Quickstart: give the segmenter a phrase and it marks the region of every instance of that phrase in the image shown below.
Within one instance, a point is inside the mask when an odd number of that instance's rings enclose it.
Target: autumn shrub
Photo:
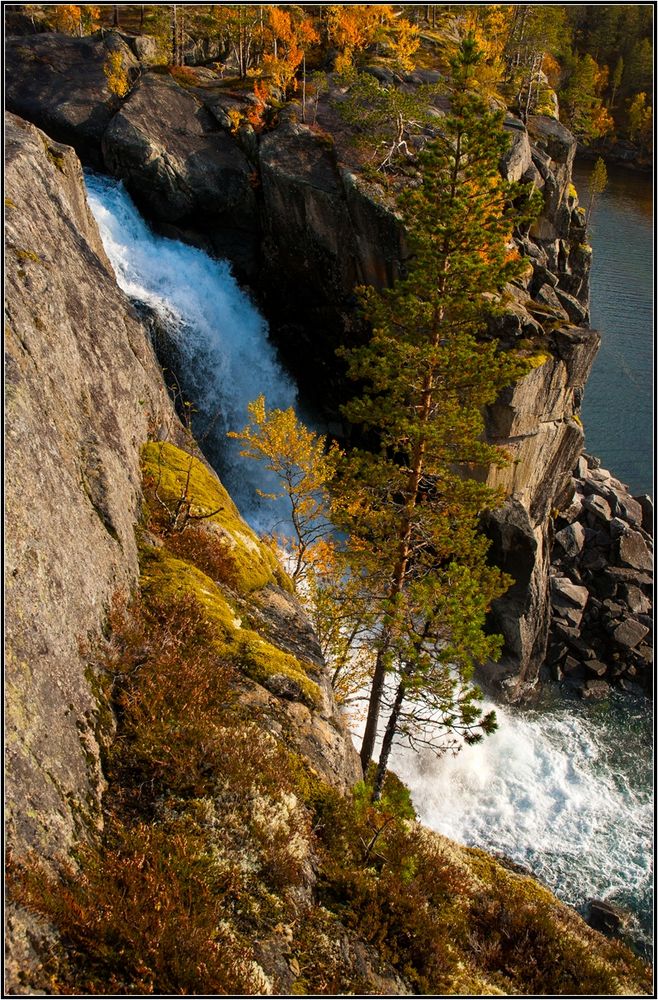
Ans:
[[[196,71],[193,67],[185,66],[170,66],[169,71],[170,75],[180,84],[192,86],[198,86],[201,82]]]
[[[185,531],[172,534],[168,539],[167,548],[175,556],[191,563],[216,582],[223,584],[232,589],[238,589],[238,579],[236,562],[227,542],[202,525],[188,526]]]
[[[46,916],[57,928],[68,959],[51,965],[53,992],[164,995],[259,993],[262,985],[250,946],[220,918],[238,892],[241,880],[237,868],[216,863],[202,835],[173,827],[158,828],[138,821],[133,827],[114,819],[102,846],[83,846],[77,853],[77,866],[67,866],[57,875],[49,873],[40,862],[29,859],[13,867],[9,879],[13,897],[28,909]]]
[[[124,810],[129,803],[140,812],[153,815],[155,804],[161,809],[163,803],[178,815],[186,814],[188,801],[203,799],[214,818],[209,828],[221,826],[223,848],[240,857],[251,844],[250,873],[263,883],[264,893],[282,891],[303,882],[310,834],[307,814],[296,795],[296,776],[286,748],[267,731],[258,712],[242,709],[237,699],[238,670],[216,651],[215,629],[204,610],[191,595],[178,598],[149,595],[127,607],[116,605],[111,616],[113,637],[105,655],[104,669],[115,675],[115,702],[119,719],[118,732],[109,754],[109,779],[121,791]]]
[[[235,671],[214,651],[212,626],[208,623],[201,608],[192,596],[163,600],[153,596],[148,602],[137,600],[129,611],[120,605],[114,607],[110,617],[113,638],[105,653],[103,666],[114,678],[114,701],[119,719],[118,733],[109,755],[110,776],[127,785],[138,787],[147,779],[152,790],[166,787],[182,794],[201,794],[207,786],[209,769],[221,751],[216,722],[218,713],[225,714],[233,699],[231,686]]]
[[[320,897],[323,904],[360,937],[369,943],[421,993],[440,993],[448,986],[457,969],[459,953],[454,943],[463,932],[463,918],[458,905],[458,890],[464,877],[462,872],[443,857],[430,840],[425,839],[419,826],[410,821],[413,815],[406,790],[394,775],[389,775],[380,804],[372,806],[365,786],[350,798],[343,798],[329,790],[320,791],[315,800],[316,827],[321,843]]]
[[[294,959],[299,967],[299,975],[291,988],[294,995],[343,995],[363,996],[371,992],[372,984],[364,973],[363,963],[355,962],[346,945],[349,938],[344,927],[336,917],[321,906],[311,906],[301,911],[296,924],[293,946]]]
[[[235,694],[240,679],[233,665],[217,653],[215,626],[192,594],[165,598],[148,592],[128,605],[124,597],[116,599],[109,615],[110,636],[95,658],[95,670],[116,711],[116,735],[106,755],[109,789],[105,799],[105,829],[94,842],[79,848],[75,862],[54,875],[32,859],[15,866],[12,876],[12,898],[48,919],[58,930],[64,953],[52,965],[52,992],[100,992],[158,994],[226,994],[263,992],[268,986],[246,940],[263,934],[285,916],[289,894],[309,880],[310,816],[297,793],[298,765],[281,742],[268,732],[259,711],[241,709]]]
[[[121,52],[117,51],[112,51],[108,55],[106,60],[103,66],[103,70],[107,80],[107,86],[110,93],[120,98],[124,97],[128,92],[130,88],[130,82],[128,74],[124,66]]]
[[[584,926],[575,913],[570,920],[559,912],[546,889],[526,879],[523,887],[515,877],[498,872],[498,878],[487,887],[487,892],[472,895],[468,912],[469,944],[480,968],[486,971],[490,979],[507,991],[528,993],[534,995],[599,995],[624,994],[624,978],[637,982],[649,978],[646,966],[619,942],[605,940]]]

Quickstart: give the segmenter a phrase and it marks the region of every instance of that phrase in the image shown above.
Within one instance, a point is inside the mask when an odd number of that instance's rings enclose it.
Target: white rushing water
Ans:
[[[410,786],[421,819],[431,827],[459,841],[501,852],[533,869],[562,898],[578,907],[591,897],[613,899],[638,911],[646,934],[650,923],[652,818],[650,730],[647,705],[622,703],[621,699],[608,705],[561,704],[536,711],[521,712],[498,708],[499,731],[475,747],[465,747],[457,757],[416,756],[397,748],[391,765]],[[269,406],[287,407],[295,402],[296,391],[278,363],[262,317],[233,279],[228,265],[182,243],[157,236],[149,230],[120,184],[98,176],[87,177],[89,200],[119,284],[127,294],[154,309],[169,328],[180,351],[183,369],[178,376],[207,424],[215,420],[209,454],[244,515],[260,530],[271,530],[283,511],[257,499],[256,488],[271,489],[260,465],[239,458],[239,446],[226,440],[226,429],[240,429],[247,421],[247,403],[263,392]]]
[[[641,938],[649,932],[652,897],[653,810],[651,788],[651,738],[647,704],[617,698],[607,705],[583,705],[569,702],[535,710],[513,710],[495,705],[499,726],[497,733],[474,746],[466,746],[456,755],[438,759],[429,753],[418,755],[400,748],[393,752],[392,767],[411,788],[413,800],[422,822],[459,842],[491,849],[527,866],[564,900],[579,908],[590,898],[604,898],[631,908],[640,916]]]
[[[284,517],[288,508],[259,498],[256,490],[272,491],[277,483],[267,478],[261,464],[240,459],[240,443],[226,438],[227,430],[241,430],[248,421],[247,404],[263,392],[268,407],[286,408],[296,403],[296,389],[278,362],[264,319],[233,277],[228,262],[213,259],[197,248],[153,234],[119,181],[89,173],[86,178],[88,200],[100,231],[103,244],[116,274],[118,284],[127,295],[151,307],[166,326],[181,356],[182,370],[177,373],[185,398],[193,403],[197,413],[192,427],[210,459],[221,467],[223,481],[245,517],[257,530],[265,530]]]

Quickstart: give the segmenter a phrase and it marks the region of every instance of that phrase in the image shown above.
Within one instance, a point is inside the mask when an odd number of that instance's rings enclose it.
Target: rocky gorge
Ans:
[[[8,39],[8,108],[20,117],[8,117],[7,235],[12,265],[9,280],[8,440],[11,446],[8,517],[15,558],[9,568],[9,642],[13,657],[9,677],[10,832],[15,851],[33,848],[52,859],[102,824],[103,775],[98,697],[78,640],[102,630],[112,592],[135,584],[139,570],[133,525],[140,519],[140,445],[149,438],[185,445],[144,326],[116,285],[85,202],[78,159],[121,179],[156,227],[230,259],[238,275],[256,291],[286,357],[303,383],[311,374],[337,402],[344,392],[332,349],[353,325],[355,283],[389,284],[404,262],[404,234],[386,199],[342,157],[341,138],[328,135],[328,109],[323,130],[303,124],[288,110],[275,130],[259,137],[247,129],[232,133],[228,113],[244,99],[223,93],[203,71],[178,80],[156,68],[148,41],[112,34],[81,40],[46,34]],[[536,367],[488,413],[488,437],[511,451],[512,464],[489,475],[510,497],[488,524],[497,558],[516,583],[494,614],[507,643],[496,681],[512,699],[534,688],[546,659],[555,678],[575,681],[587,698],[603,695],[609,682],[650,686],[651,507],[648,499],[632,499],[614,477],[583,456],[578,406],[599,339],[586,325],[589,253],[570,170],[576,144],[555,120],[539,116],[528,123],[507,122],[514,141],[502,169],[512,178],[531,180],[545,193],[544,214],[518,244],[529,265],[523,283],[508,288],[505,314],[491,335],[533,357]],[[317,699],[290,673],[254,674],[243,682],[243,701],[266,712],[268,731],[285,736],[328,784],[343,791],[359,777],[358,763],[337,712],[313,636],[271,564],[258,585],[239,595],[253,631],[279,651],[302,662]],[[13,993],[47,984],[36,970],[52,930],[18,907],[9,924]],[[411,987],[388,960],[343,927],[336,938],[343,962],[373,992],[406,993]],[[301,955],[286,924],[258,942],[258,958],[268,977],[287,990],[295,983]],[[133,87],[122,102],[107,94],[102,67],[108,51],[122,50]],[[245,529],[225,522],[219,528],[239,550]],[[314,892],[308,871],[299,884],[301,895]],[[572,918],[554,906],[570,931]]]
[[[301,123],[294,104],[285,109],[277,128],[258,137],[250,126],[231,128],[229,112],[246,106],[244,96],[218,85],[209,69],[190,69],[175,79],[156,68],[148,41],[112,33],[80,42],[78,59],[74,38],[62,45],[50,33],[8,39],[8,107],[74,145],[84,161],[121,179],[147,217],[167,235],[177,235],[230,260],[238,275],[256,291],[282,353],[303,388],[312,380],[326,387],[319,402],[334,420],[346,390],[333,350],[355,327],[353,288],[359,284],[386,285],[404,262],[404,234],[383,190],[361,177],[343,131],[329,132],[336,120],[329,101],[320,102],[315,126]],[[582,449],[583,435],[578,415],[583,389],[598,346],[598,335],[587,327],[590,253],[571,173],[577,143],[553,117],[531,116],[527,129],[511,115],[506,123],[513,141],[501,169],[510,180],[532,181],[545,197],[540,220],[517,242],[529,265],[523,282],[506,288],[505,314],[493,334],[506,345],[532,355],[537,367],[493,406],[488,415],[488,438],[509,450],[512,464],[490,477],[510,498],[489,523],[497,559],[517,582],[495,609],[495,625],[505,635],[505,655],[496,669],[496,685],[514,699],[533,689],[546,653],[549,622],[550,518],[568,500],[571,473]],[[121,50],[134,83],[125,100],[103,97],[103,63],[108,51]],[[65,78],[67,101],[60,99]]]

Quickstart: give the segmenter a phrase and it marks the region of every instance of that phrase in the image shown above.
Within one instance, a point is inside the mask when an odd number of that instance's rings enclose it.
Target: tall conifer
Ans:
[[[385,738],[389,749],[396,731],[403,727],[405,706],[424,704],[410,716],[439,718],[445,731],[477,738],[476,727],[491,728],[491,717],[481,718],[476,703],[478,693],[469,682],[472,663],[496,653],[497,641],[483,636],[484,617],[489,603],[506,588],[502,574],[486,566],[486,544],[477,529],[479,514],[499,499],[473,472],[506,461],[500,451],[484,442],[483,409],[523,372],[523,363],[481,336],[496,293],[518,273],[520,263],[511,243],[513,225],[519,223],[520,209],[512,204],[523,192],[500,177],[499,162],[508,142],[499,112],[491,112],[470,86],[471,72],[479,57],[473,39],[464,40],[454,65],[455,90],[439,136],[423,152],[421,184],[399,199],[411,245],[406,275],[386,291],[365,290],[361,298],[373,333],[367,346],[346,351],[351,376],[366,385],[362,395],[346,407],[347,418],[371,430],[381,445],[377,452],[353,452],[335,500],[334,517],[348,529],[353,542],[354,568],[378,593],[382,607],[376,662],[361,757],[365,769],[371,761],[387,674],[394,671],[398,683]],[[380,781],[386,768],[386,744],[380,762]]]

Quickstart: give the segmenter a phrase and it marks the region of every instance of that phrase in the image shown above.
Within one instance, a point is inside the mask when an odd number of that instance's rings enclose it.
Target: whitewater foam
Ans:
[[[581,909],[589,898],[606,898],[638,911],[645,934],[650,932],[652,874],[653,811],[651,789],[651,754],[648,706],[614,697],[606,707],[563,703],[548,710],[521,711],[495,706],[500,729],[477,746],[464,746],[458,755],[438,759],[429,752],[416,754],[399,747],[393,752],[392,767],[413,790],[413,799],[423,823],[459,842],[499,852],[527,866],[563,900]]]

